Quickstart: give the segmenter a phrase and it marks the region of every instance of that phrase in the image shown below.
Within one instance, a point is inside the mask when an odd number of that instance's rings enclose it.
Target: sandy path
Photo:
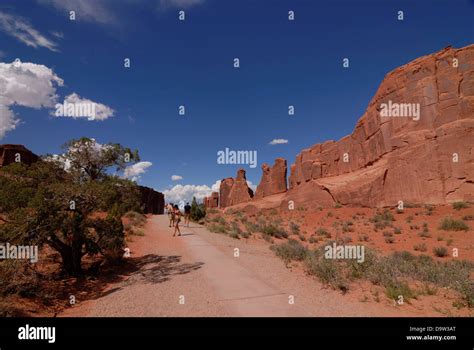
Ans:
[[[139,269],[120,282],[112,284],[99,298],[82,302],[64,312],[61,316],[398,316],[417,316],[416,310],[405,311],[392,305],[366,303],[354,300],[335,291],[325,288],[314,279],[291,271],[268,248],[268,244],[250,243],[210,232],[202,226],[192,223],[190,228],[182,228],[183,237],[173,237],[165,216],[151,216],[146,224],[144,237],[136,237],[130,245],[132,258],[140,259]],[[236,248],[239,252],[239,257],[235,256]]]

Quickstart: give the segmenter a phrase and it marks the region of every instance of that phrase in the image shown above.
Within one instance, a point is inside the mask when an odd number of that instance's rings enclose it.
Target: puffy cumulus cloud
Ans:
[[[37,30],[24,18],[3,12],[0,11],[0,30],[22,42],[28,46],[36,48],[43,47],[56,52],[58,51],[56,43],[42,34]]]
[[[194,196],[198,202],[202,202],[203,198],[210,195],[212,191],[212,188],[206,185],[176,185],[170,189],[162,191],[165,197],[165,201],[168,202],[178,203],[180,201],[191,202]]]
[[[219,192],[221,181],[217,180],[214,184],[210,186],[206,185],[176,185],[170,189],[161,191],[165,196],[165,201],[168,202],[178,203],[181,201],[187,202],[191,202],[194,196],[198,202],[202,202],[203,198],[207,196],[210,196],[212,192]],[[247,181],[249,187],[255,191],[256,187],[251,181]]]
[[[178,181],[183,179],[183,177],[179,175],[172,175],[171,178],[172,181]]]
[[[113,23],[116,21],[116,17],[111,10],[115,3],[114,1],[106,0],[95,0],[91,1],[87,0],[38,0],[39,3],[44,5],[51,6],[63,13],[69,14],[70,11],[75,11],[75,17],[77,21],[92,22],[103,24]]]
[[[89,99],[80,97],[78,94],[74,93],[67,96],[62,104],[55,104],[56,111],[52,114],[58,117],[67,117],[75,119],[82,118],[87,118],[87,120],[92,121],[92,120],[101,121],[108,119],[114,115],[114,110],[108,106],[100,103],[95,102]]]
[[[271,145],[287,144],[289,141],[287,139],[274,139],[268,143]]]
[[[36,109],[57,107],[57,88],[64,86],[64,81],[49,68],[43,65],[15,60],[14,62],[8,63],[0,62],[0,140],[4,137],[6,133],[13,130],[19,125],[19,121],[12,110],[13,106],[22,106]],[[93,104],[95,117],[86,119],[90,120],[105,120],[112,116],[115,112],[109,106],[80,97],[78,94],[74,93],[65,98],[65,102],[75,105],[89,104]]]
[[[53,106],[57,99],[56,88],[63,85],[63,80],[59,77],[49,68],[45,66],[32,63],[21,63],[19,60],[11,63],[0,63],[0,140],[9,131],[14,130],[19,123],[10,107],[15,105],[38,109],[43,108],[49,108]]]
[[[145,173],[150,166],[152,166],[152,163],[148,161],[143,161],[134,164],[125,168],[124,173],[124,177],[130,179],[134,181],[138,181],[139,180],[141,175]]]

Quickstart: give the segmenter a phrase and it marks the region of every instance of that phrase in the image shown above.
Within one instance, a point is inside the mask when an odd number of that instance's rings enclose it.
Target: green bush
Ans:
[[[306,256],[308,250],[299,242],[293,239],[289,239],[287,242],[277,245],[272,245],[271,248],[275,253],[287,263],[293,260],[298,261],[302,261]]]
[[[457,201],[459,202],[454,202],[452,205],[453,209],[457,210],[466,209],[464,208],[469,208],[469,207],[468,203],[467,203],[463,201]]]
[[[267,225],[261,228],[261,232],[270,236],[277,238],[288,238],[288,234],[285,230],[278,226],[271,224],[269,225]]]
[[[469,230],[469,226],[464,223],[464,221],[451,218],[452,217],[447,217],[442,220],[440,224],[439,228],[446,231],[465,231]]]
[[[448,256],[448,252],[446,247],[445,247],[439,246],[441,247],[437,247],[433,248],[433,253],[434,251],[435,256],[440,257],[444,257]]]
[[[193,197],[190,213],[190,219],[194,222],[198,222],[206,216],[206,208],[204,204],[198,204],[195,197]]]

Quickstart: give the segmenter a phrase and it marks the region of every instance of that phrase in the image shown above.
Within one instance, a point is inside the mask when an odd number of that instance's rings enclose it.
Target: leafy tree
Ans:
[[[66,143],[63,147],[66,151],[62,158],[68,161],[72,172],[73,171],[79,172],[79,175],[85,176],[92,180],[103,178],[106,174],[108,168],[115,167],[116,171],[124,170],[127,165],[131,162],[135,162],[140,160],[137,149],[133,151],[129,148],[126,148],[118,144],[111,143],[103,145],[99,144],[93,139],[84,137],[79,139],[74,139]]]
[[[194,196],[192,202],[191,207],[191,211],[190,216],[191,220],[196,222],[200,220],[206,216],[206,209],[204,205],[202,204],[198,204],[195,197]]]
[[[7,241],[13,244],[36,244],[40,246],[45,244],[58,251],[61,256],[64,270],[71,275],[82,274],[81,261],[86,254],[101,254],[112,261],[118,259],[123,255],[124,235],[121,217],[128,210],[139,210],[140,194],[136,184],[131,181],[107,174],[111,166],[124,167],[122,152],[129,152],[129,149],[114,144],[110,150],[94,152],[97,143],[85,138],[70,143],[72,150],[65,154],[66,159],[71,159],[65,172],[63,160],[39,161],[28,167],[22,164],[12,164],[0,170],[0,220],[4,222],[0,227],[0,241]],[[139,159],[136,150],[132,159]],[[107,218],[99,214],[108,211]]]

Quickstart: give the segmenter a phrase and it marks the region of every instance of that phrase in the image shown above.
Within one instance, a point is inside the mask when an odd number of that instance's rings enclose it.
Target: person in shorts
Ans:
[[[179,222],[180,224],[182,214],[178,206],[179,205],[174,205],[174,211],[173,209],[174,215],[174,228],[175,228],[174,232],[173,237],[178,233],[178,236],[181,236],[181,233],[179,227]]]
[[[189,227],[190,217],[191,211],[191,207],[188,202],[184,207],[184,214],[185,226]]]

